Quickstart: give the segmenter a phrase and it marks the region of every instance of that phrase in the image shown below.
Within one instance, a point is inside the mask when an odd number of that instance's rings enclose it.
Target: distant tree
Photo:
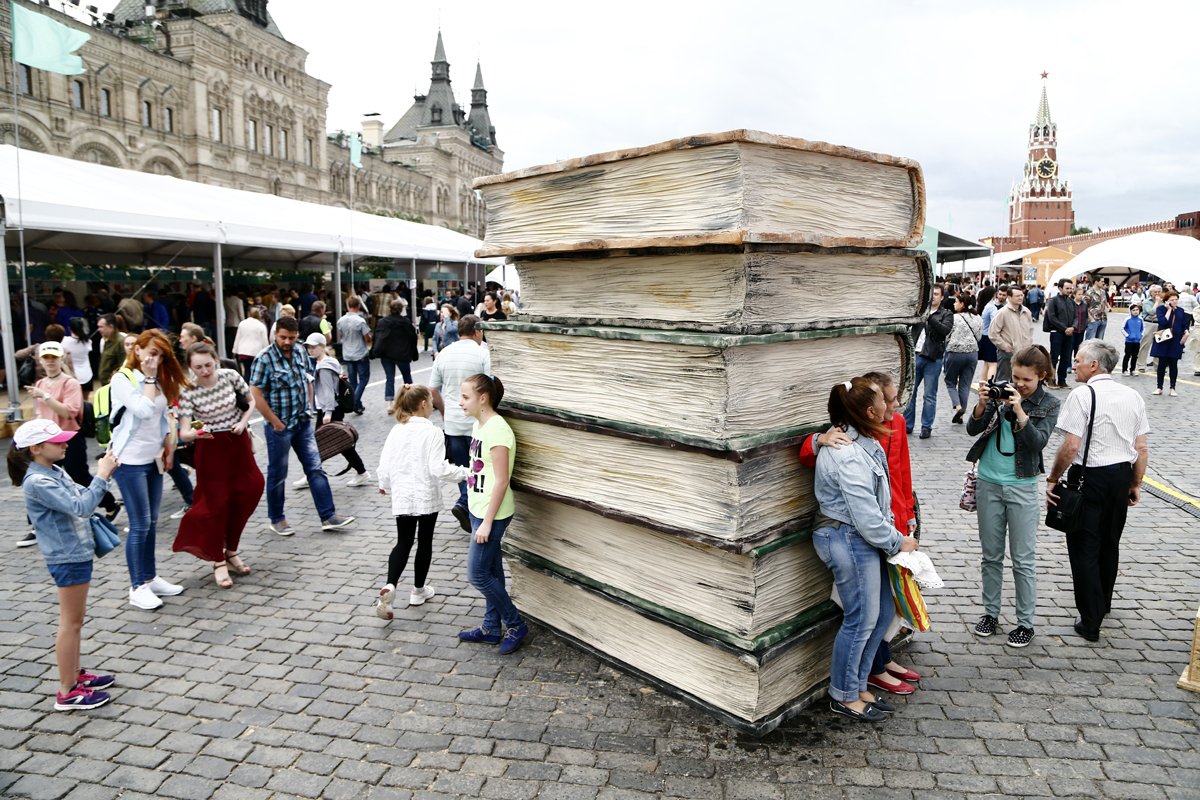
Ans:
[[[1091,228],[1085,226],[1079,227],[1072,225],[1071,232],[1072,236],[1076,235],[1087,234],[1093,232]]]

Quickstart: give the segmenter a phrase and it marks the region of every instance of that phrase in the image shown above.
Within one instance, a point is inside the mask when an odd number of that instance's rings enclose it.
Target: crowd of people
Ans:
[[[375,478],[396,519],[396,538],[373,609],[381,619],[393,620],[398,588],[416,544],[408,605],[420,606],[437,595],[428,579],[437,514],[447,508],[471,538],[464,573],[486,602],[481,624],[459,633],[460,641],[496,645],[503,655],[519,649],[529,629],[506,589],[501,544],[515,510],[510,482],[519,447],[500,411],[505,387],[493,369],[480,322],[506,318],[505,299],[489,292],[476,309],[429,300],[422,307],[422,325],[437,351],[428,386],[414,385],[404,367],[398,388],[393,370],[414,360],[417,339],[401,298],[386,299],[387,314],[370,325],[365,302],[351,295],[343,318],[330,322],[315,296],[304,315],[279,313],[266,343],[237,369],[226,365],[201,328],[181,330],[182,358],[161,330],[153,327],[120,341],[125,360],[99,353],[112,395],[112,442],[91,476],[79,433],[83,388],[78,378],[63,386],[64,364],[71,356],[58,340],[39,344],[38,419],[19,428],[8,463],[13,481],[24,486],[27,508],[60,596],[58,709],[89,708],[108,702],[113,677],[90,673],[79,665],[79,640],[93,560],[83,521],[119,487],[130,522],[125,546],[131,606],[151,610],[184,589],[157,574],[155,543],[163,474],[171,472],[179,446],[191,446],[197,484],[172,548],[210,563],[216,585],[225,590],[252,570],[239,555],[241,535],[265,491],[269,529],[282,537],[294,534],[285,510],[289,451],[297,455],[323,531],[341,531],[356,519],[337,511],[314,431],[362,408],[363,362],[375,348],[391,364],[384,398],[395,423],[384,444]],[[1037,533],[1045,502],[1055,507],[1069,487],[1084,493],[1083,511],[1066,535],[1078,615],[1073,628],[1086,641],[1097,641],[1111,606],[1127,509],[1138,502],[1148,459],[1146,406],[1139,393],[1112,379],[1120,355],[1103,339],[1107,313],[1100,280],[1085,288],[1065,280],[1042,310],[1042,295],[1015,285],[984,286],[977,297],[961,286],[934,286],[934,310],[916,330],[917,365],[909,406],[898,414],[903,388],[895,376],[874,372],[835,384],[828,394],[829,429],[804,440],[799,459],[815,470],[814,550],[832,573],[843,615],[833,648],[829,690],[831,711],[859,721],[878,722],[897,710],[884,696],[915,693],[922,675],[894,660],[886,634],[895,616],[887,560],[921,547],[907,438],[916,428],[916,405],[922,398],[921,439],[931,436],[942,369],[956,424],[966,424],[970,495],[980,542],[981,615],[971,631],[984,638],[1000,630],[1005,550],[1009,553],[1016,591],[1014,621],[1005,644],[1025,648],[1036,635]],[[1148,297],[1161,333],[1149,352],[1174,379],[1170,365],[1189,338],[1190,318],[1172,288],[1151,287]],[[267,461],[265,478],[255,461],[248,431],[255,411],[262,417]],[[1140,302],[1124,330],[1138,348],[1149,327]],[[1064,363],[1070,362],[1079,385],[1061,402],[1052,390],[1066,388]],[[1032,344],[1035,315],[1051,334],[1051,350]],[[1055,429],[1064,441],[1047,468],[1043,453]],[[366,469],[354,451],[346,456],[360,486]],[[97,329],[120,331],[121,323],[104,317]],[[330,349],[330,337],[341,342],[341,362]],[[435,409],[443,416],[442,432],[430,423]]]

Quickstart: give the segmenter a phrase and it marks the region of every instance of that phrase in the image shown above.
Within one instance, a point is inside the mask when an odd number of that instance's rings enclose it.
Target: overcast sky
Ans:
[[[1200,57],[1194,34],[1200,26],[1200,2],[1028,1],[843,0],[772,2],[613,0],[603,3],[537,2],[533,0],[414,2],[406,0],[270,0],[269,9],[286,38],[309,51],[308,72],[330,84],[329,128],[356,128],[365,112],[380,112],[389,128],[429,84],[430,63],[440,25],[458,101],[468,108],[476,60],[482,63],[490,110],[507,170],[703,132],[751,128],[915,158],[926,172],[929,224],[972,238],[1006,231],[1006,199],[1025,159],[1028,127],[1036,113],[1043,69],[1049,72],[1049,105],[1059,133],[1061,175],[1072,184],[1077,224],[1108,228],[1155,221],[1200,208],[1200,103],[1195,102]]]

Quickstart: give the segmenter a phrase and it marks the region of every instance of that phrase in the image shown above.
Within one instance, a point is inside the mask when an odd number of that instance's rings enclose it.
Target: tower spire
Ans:
[[[487,150],[496,145],[495,129],[491,122],[487,104],[487,94],[482,77],[481,64],[477,61],[475,80],[471,93],[471,108],[467,123],[473,143]]]
[[[1053,125],[1051,118],[1048,101],[1047,90],[1048,71],[1040,74],[1043,82],[1040,101],[1036,119],[1034,124],[1038,127],[1043,127]]]

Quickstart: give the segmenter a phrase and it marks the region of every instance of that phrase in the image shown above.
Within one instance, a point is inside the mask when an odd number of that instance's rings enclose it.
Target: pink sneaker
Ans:
[[[55,710],[69,710],[78,709],[87,710],[99,707],[107,703],[112,699],[110,695],[104,692],[87,689],[78,685],[65,695],[61,693],[56,694]]]

